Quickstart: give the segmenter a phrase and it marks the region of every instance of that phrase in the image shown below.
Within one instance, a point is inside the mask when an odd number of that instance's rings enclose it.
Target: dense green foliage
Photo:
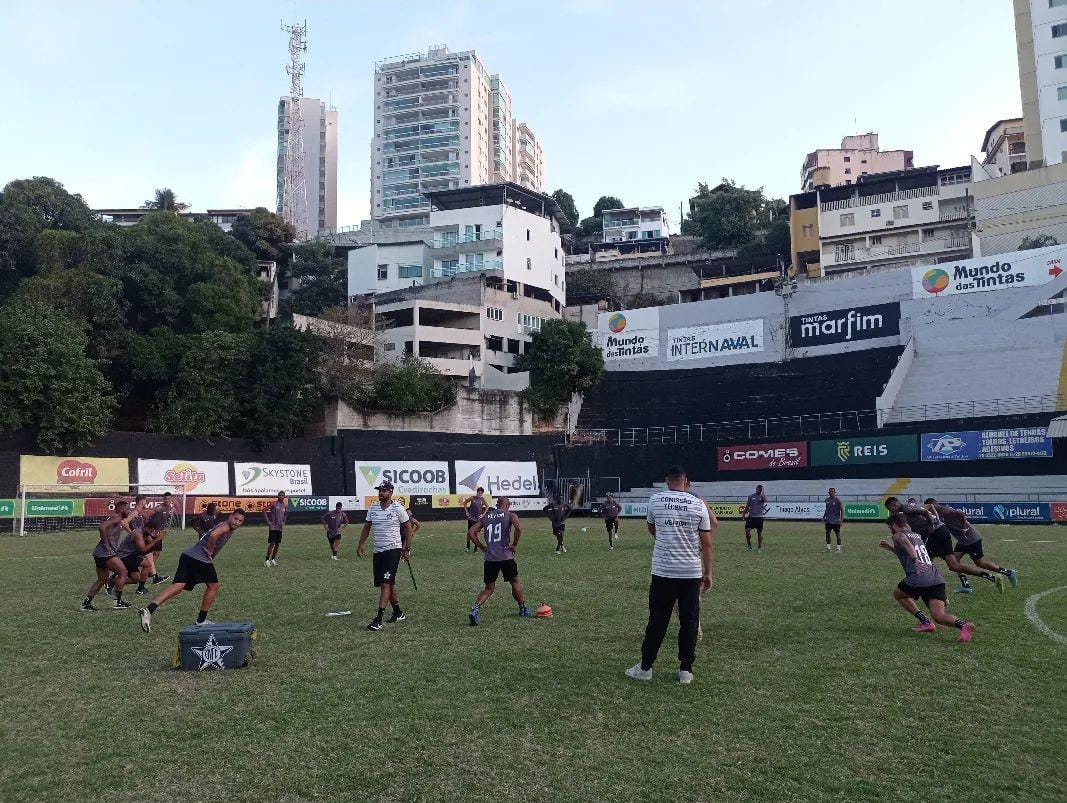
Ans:
[[[518,369],[530,371],[530,386],[525,392],[527,401],[542,420],[552,420],[570,400],[573,394],[586,392],[598,381],[604,370],[603,353],[593,342],[584,323],[564,320],[550,320],[543,324],[540,331],[534,334],[526,351],[519,360]]]
[[[325,310],[342,306],[346,303],[347,289],[347,264],[345,260],[334,256],[332,247],[325,240],[312,240],[295,247],[289,274],[296,282],[289,301],[292,312],[307,315],[317,316]]]
[[[591,216],[581,220],[579,227],[579,236],[588,239],[599,239],[602,233],[602,215],[605,210],[624,208],[624,204],[619,198],[612,196],[601,196],[594,205],[593,212]]]
[[[1041,234],[1037,235],[1024,237],[1019,243],[1018,250],[1029,250],[1053,246],[1059,244],[1057,239],[1053,236],[1048,234]]]
[[[753,258],[789,254],[788,203],[780,199],[768,199],[761,188],[749,190],[729,179],[725,179],[714,189],[703,183],[698,184],[696,195],[691,200],[691,207],[682,224],[682,233],[699,236],[706,247],[713,249],[741,249],[741,255]]]
[[[568,233],[574,230],[579,224],[579,215],[572,195],[564,190],[558,188],[550,195],[558,204],[567,222],[567,226],[564,229],[564,233]]]
[[[442,375],[426,362],[415,357],[407,357],[399,363],[380,366],[374,377],[374,390],[366,404],[367,409],[385,411],[408,412],[435,412],[446,408],[455,403],[457,390],[453,381]]]

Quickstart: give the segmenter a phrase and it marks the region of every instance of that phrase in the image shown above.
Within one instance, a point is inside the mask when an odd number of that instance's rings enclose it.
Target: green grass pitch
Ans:
[[[1019,568],[1021,585],[1001,596],[983,580],[970,597],[952,596],[949,610],[978,622],[973,644],[957,645],[952,631],[922,637],[888,595],[902,573],[891,555],[876,548],[881,526],[848,524],[843,554],[825,554],[821,524],[770,522],[765,554],[745,553],[739,522],[724,522],[715,543],[715,587],[704,600],[695,682],[686,688],[675,683],[676,623],[670,629],[650,684],[640,684],[622,675],[637,659],[646,616],[651,544],[641,521],[626,520],[618,548],[610,553],[599,521],[570,521],[567,555],[556,556],[545,520],[528,520],[517,560],[531,605],[551,604],[554,619],[519,620],[505,583],[483,609],[481,628],[469,627],[466,616],[481,583],[481,558],[465,554],[460,523],[427,523],[415,541],[416,593],[402,568],[399,590],[408,621],[373,634],[363,629],[376,608],[369,561],[355,558],[356,527],[348,529],[339,563],[330,561],[321,527],[288,527],[276,568],[264,568],[265,528],[250,526],[235,536],[217,562],[223,586],[212,619],[256,621],[258,658],[249,670],[221,673],[180,673],[169,668],[179,629],[194,620],[201,592],[187,594],[158,611],[151,636],[139,631],[135,609],[148,599],[129,594],[134,610],[80,614],[76,609],[93,575],[93,534],[83,532],[0,538],[0,756],[0,801],[323,800],[597,800],[1064,800],[1067,733],[1067,647],[1037,630],[1024,616],[1028,596],[1067,585],[1067,530],[1055,527],[981,527],[988,556]],[[1036,610],[1050,630],[1067,637],[1066,588],[1042,598]],[[169,574],[192,533],[171,533],[161,567]],[[352,617],[326,618],[333,609],[352,609]]]

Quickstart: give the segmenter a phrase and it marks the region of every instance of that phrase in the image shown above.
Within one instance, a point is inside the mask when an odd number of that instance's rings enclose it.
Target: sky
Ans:
[[[676,232],[680,205],[701,181],[717,183],[723,176],[781,198],[798,191],[805,153],[838,146],[843,135],[877,130],[883,149],[912,149],[916,165],[967,165],[989,124],[1021,113],[1011,0],[898,0],[882,3],[829,0],[699,0],[692,2],[605,0],[518,2],[253,1],[9,0],[0,32],[9,109],[0,120],[0,183],[35,175],[52,176],[96,207],[139,206],[157,187],[170,187],[194,209],[275,206],[277,100],[288,91],[287,39],[280,22],[306,19],[309,31],[303,94],[329,101],[339,109],[339,225],[353,225],[368,216],[373,62],[445,43],[454,51],[472,50],[510,87],[515,117],[528,122],[543,142],[549,192],[561,187],[573,195],[583,218],[600,195],[615,195],[627,205],[664,206]]]

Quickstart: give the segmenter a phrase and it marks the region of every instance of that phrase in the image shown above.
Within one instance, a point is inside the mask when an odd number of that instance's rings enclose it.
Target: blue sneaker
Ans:
[[[1018,578],[1017,571],[1013,569],[1010,569],[1007,575],[1010,584],[1013,589],[1017,587]]]
[[[526,605],[522,605],[519,609],[519,616],[528,618],[532,616],[530,609]]]
[[[961,586],[955,590],[956,593],[960,593],[967,594],[974,592],[973,591],[972,587],[968,585],[964,585],[966,586]]]
[[[477,626],[480,624],[479,613],[477,609],[472,609],[469,615],[469,622],[471,626]]]
[[[752,551],[752,546],[750,543],[746,545],[746,551]]]

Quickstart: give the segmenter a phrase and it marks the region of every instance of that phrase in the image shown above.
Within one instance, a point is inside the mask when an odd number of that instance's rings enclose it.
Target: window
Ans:
[[[811,238],[815,236],[814,229],[814,224],[804,224],[802,227],[802,237]]]
[[[1051,32],[1052,38],[1059,38],[1067,36],[1067,22],[1051,26]]]
[[[390,342],[384,343],[383,350],[386,351],[394,351],[396,348],[396,343]]]
[[[486,337],[486,345],[487,349],[495,351],[504,351],[503,337],[490,335]]]
[[[868,160],[866,159],[862,159],[861,162],[861,164],[867,164]]]
[[[882,245],[882,235],[873,235],[870,239],[870,246],[878,246]]]
[[[526,237],[527,241],[531,241],[531,230],[527,228],[526,233]]]
[[[1067,0],[1049,0],[1049,8],[1055,8],[1060,7],[1067,6]]]
[[[422,278],[422,265],[398,265],[398,275],[400,279],[411,279]]]
[[[934,239],[935,235],[934,229],[929,228],[921,229],[921,236],[923,241]]]
[[[852,180],[850,179],[846,179],[844,183],[847,185],[851,185],[852,184]]]
[[[922,205],[922,209],[925,211],[932,211],[933,203],[928,201],[929,202],[923,202]]]
[[[855,260],[854,244],[840,244],[835,246],[835,262],[847,262]]]
[[[845,167],[844,172],[846,175],[850,175],[851,174],[851,170],[850,168],[846,168]]]
[[[558,257],[558,248],[554,248],[554,259],[557,259]]]
[[[526,264],[527,270],[532,270],[532,259],[528,258],[527,257]]]
[[[842,227],[847,226],[851,226],[855,225],[855,217],[854,213],[840,214],[840,224]]]
[[[508,353],[516,355],[520,354],[520,345],[519,341],[514,339],[508,338],[506,341],[506,349]]]
[[[851,161],[851,157],[847,156],[845,156],[844,155],[843,160],[845,163],[849,163]]]
[[[881,209],[876,208],[871,210],[870,215],[873,218],[877,218],[881,217]]]
[[[909,209],[907,205],[901,205],[899,206],[894,206],[893,213],[894,220],[901,220],[909,218]]]
[[[1060,128],[1061,132],[1067,132],[1067,118],[1060,118]]]
[[[1056,69],[1063,69],[1067,64],[1067,53],[1062,55],[1058,55],[1054,57],[1054,65]]]
[[[388,264],[379,264],[377,267],[377,276],[378,280],[388,280]]]
[[[486,307],[486,314],[488,319],[496,321],[503,321],[503,312],[502,308]]]

